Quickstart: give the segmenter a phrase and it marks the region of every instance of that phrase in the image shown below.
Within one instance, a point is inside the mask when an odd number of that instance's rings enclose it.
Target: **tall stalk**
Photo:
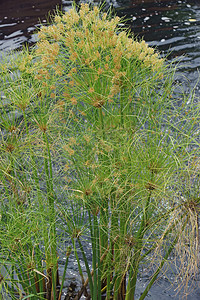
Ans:
[[[32,170],[33,168],[33,175],[36,187],[37,193],[37,198],[39,206],[39,211],[40,209],[42,220],[42,227],[44,242],[46,257],[47,263],[49,260],[49,243],[48,232],[46,222],[44,217],[43,216],[43,212],[44,208],[42,198],[42,194],[40,189],[39,178],[37,170],[37,162],[35,158],[34,153],[31,142],[29,142],[30,155]],[[27,117],[25,112],[23,109],[23,113],[26,131],[27,137],[27,139],[30,135],[29,130],[27,122]]]
[[[103,114],[102,107],[101,107],[98,109],[99,113],[99,118],[101,131],[101,135],[103,140],[105,139],[105,132],[104,123]]]
[[[124,128],[124,91],[125,90],[121,89],[120,94],[120,114],[121,124],[121,128]]]
[[[55,196],[53,188],[53,180],[51,155],[49,145],[48,138],[45,130],[43,133],[43,137],[44,141],[46,144],[46,150],[44,153],[44,161],[46,177],[47,193],[47,198],[48,196],[50,214],[49,215],[50,224],[51,250],[52,260],[53,266],[54,267],[50,266],[50,271],[49,273],[52,278],[52,290],[54,298],[55,300],[56,298],[56,287],[58,278],[57,277],[57,253],[56,232],[56,222],[55,215],[54,198]]]
[[[127,288],[127,292],[126,295],[125,300],[133,300],[134,298],[136,286],[137,279],[139,267],[140,260],[140,256],[142,251],[143,243],[143,239],[148,218],[148,209],[150,204],[151,198],[151,191],[150,191],[146,201],[145,207],[143,213],[142,218],[138,232],[136,237],[136,241],[137,241],[135,246],[134,249],[133,259],[130,266],[129,277]]]

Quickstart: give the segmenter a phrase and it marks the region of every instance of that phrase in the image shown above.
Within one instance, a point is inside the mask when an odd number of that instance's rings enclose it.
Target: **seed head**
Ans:
[[[77,105],[77,101],[75,97],[72,97],[70,100],[72,104],[73,105]]]

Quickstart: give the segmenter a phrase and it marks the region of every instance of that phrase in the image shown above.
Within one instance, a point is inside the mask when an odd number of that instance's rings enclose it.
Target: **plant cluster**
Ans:
[[[103,11],[96,6],[91,9],[87,4],[81,4],[79,11],[74,7],[66,13],[56,15],[51,26],[40,28],[38,42],[32,49],[12,54],[1,63],[1,121],[0,166],[1,218],[0,222],[1,272],[0,283],[2,292],[14,299],[39,299],[60,300],[67,272],[68,262],[72,256],[76,260],[83,287],[77,292],[76,299],[80,299],[83,293],[89,299],[134,300],[137,281],[143,266],[151,271],[151,276],[138,300],[143,300],[173,253],[181,288],[198,269],[199,236],[198,231],[199,197],[199,106],[192,91],[188,96],[174,80],[174,69],[152,48],[143,41],[133,39],[130,32],[119,27],[121,19]],[[64,270],[61,275],[58,267],[59,255],[64,249],[66,257]],[[80,260],[84,260],[86,277]],[[92,257],[91,262],[88,257],[89,250]]]

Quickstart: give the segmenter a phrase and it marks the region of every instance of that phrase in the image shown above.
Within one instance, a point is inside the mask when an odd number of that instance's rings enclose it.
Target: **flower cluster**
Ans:
[[[128,31],[119,29],[120,17],[112,17],[108,14],[103,12],[96,6],[91,10],[87,4],[82,4],[78,13],[74,7],[63,15],[56,15],[54,19],[55,23],[48,27],[42,27],[39,33],[39,38],[38,47],[36,52],[41,59],[38,63],[39,68],[37,76],[40,80],[47,69],[53,68],[59,77],[63,75],[69,90],[68,102],[76,106],[78,98],[88,103],[97,108],[101,108],[106,102],[112,102],[124,89],[128,90],[132,90],[138,82],[141,86],[141,81],[150,76],[161,75],[163,66],[163,61],[156,52],[143,41],[137,41],[131,38]],[[64,91],[64,99],[66,94]]]

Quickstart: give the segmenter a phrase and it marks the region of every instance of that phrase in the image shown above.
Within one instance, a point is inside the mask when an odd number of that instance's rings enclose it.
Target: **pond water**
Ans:
[[[150,45],[158,48],[164,55],[168,55],[169,59],[180,58],[181,56],[181,61],[179,69],[179,79],[186,78],[187,87],[190,89],[195,86],[196,91],[198,94],[199,87],[198,83],[200,62],[200,1],[196,0],[175,1],[161,0],[129,0],[125,1],[121,0],[106,1],[108,6],[112,5],[114,9],[119,16],[126,16],[127,23],[136,36],[143,37]],[[39,0],[35,1],[31,0],[0,0],[0,53],[19,48],[25,43],[33,44],[37,39],[35,32],[36,27],[48,22],[48,11],[52,12],[58,7],[66,11],[71,7],[72,2],[65,0]],[[165,278],[161,278],[152,289],[147,298],[154,300],[160,299],[164,300],[171,299],[183,299],[183,295],[177,295],[173,288],[169,290],[170,282]],[[191,292],[188,296],[187,300],[196,300],[200,299],[200,281],[196,282],[197,289]],[[70,271],[68,275],[69,282],[79,276],[76,272],[77,267],[71,262]],[[145,284],[146,278],[144,277],[139,281],[137,294],[140,294]],[[124,26],[123,22],[120,26]]]

